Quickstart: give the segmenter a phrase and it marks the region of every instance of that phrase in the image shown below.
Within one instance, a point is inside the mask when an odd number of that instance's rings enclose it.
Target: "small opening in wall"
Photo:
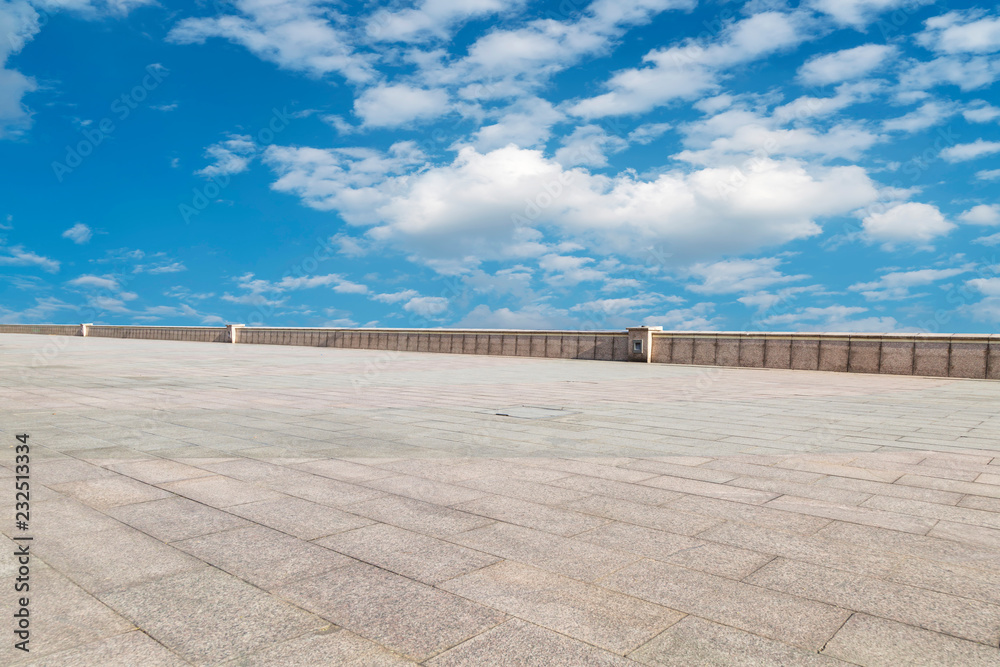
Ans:
[[[642,340],[632,340],[633,353],[642,353],[643,349]]]

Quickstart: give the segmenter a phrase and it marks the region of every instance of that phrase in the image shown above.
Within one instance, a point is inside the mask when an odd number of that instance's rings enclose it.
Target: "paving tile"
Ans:
[[[317,541],[316,544],[407,577],[432,585],[492,564],[498,561],[497,557],[389,525],[377,524],[336,534]]]
[[[667,504],[671,508],[724,520],[734,520],[787,531],[810,534],[829,524],[830,520],[825,518],[772,508],[771,506],[758,506],[698,496],[685,496]]]
[[[583,581],[592,581],[637,560],[636,555],[603,547],[572,538],[564,538],[540,531],[503,523],[498,523],[486,527],[469,531],[449,538],[453,542],[506,559],[514,560]]]
[[[640,482],[641,485],[651,486],[687,494],[690,494],[749,504],[763,504],[777,497],[779,494],[713,483],[668,476],[662,476]]]
[[[558,486],[591,495],[600,495],[652,505],[660,505],[684,496],[684,494],[620,481],[573,475],[549,482],[551,485]]]
[[[810,483],[800,483],[777,479],[750,477],[740,477],[729,482],[730,485],[770,492],[790,496],[820,500],[841,505],[858,505],[869,498],[871,494],[825,486],[820,486]]]
[[[178,550],[132,528],[118,524],[117,528],[82,534],[52,534],[33,543],[33,548],[42,559],[58,571],[69,574],[78,585],[93,594],[126,588],[145,582],[204,567],[202,563]]]
[[[687,616],[683,620],[667,629],[657,637],[630,654],[629,658],[643,664],[658,667],[688,667],[694,665],[701,667],[730,667],[738,659],[738,664],[757,667],[846,667],[846,662],[794,647],[747,632],[692,616]]]
[[[947,479],[912,474],[905,475],[895,482],[897,485],[910,486],[942,490],[971,495],[1000,499],[1000,486]]]
[[[675,477],[698,480],[716,483],[726,483],[740,475],[713,468],[684,465],[653,459],[636,459],[627,465],[632,470],[648,472]]]
[[[399,496],[389,495],[377,499],[344,506],[347,511],[376,521],[393,525],[420,533],[438,537],[444,537],[493,524],[494,520],[430,503]]]
[[[243,504],[227,508],[227,512],[304,540],[309,540],[373,524],[371,520],[330,507],[311,502],[300,498],[288,497]]]
[[[1000,606],[948,595],[864,576],[782,558],[771,562],[746,579],[747,582],[908,624],[995,646],[1000,642]]]
[[[33,453],[35,460],[31,465],[32,482],[50,486],[65,483],[109,477],[114,475],[98,465],[72,458],[66,457],[49,460],[38,461],[37,448],[33,448]]]
[[[195,572],[186,573],[100,596],[103,602],[129,619],[157,641],[195,665],[213,665],[268,646],[293,636],[326,626],[326,621],[287,604],[234,577],[213,568],[204,568]]]
[[[619,570],[598,581],[600,585],[680,611],[813,651],[819,650],[849,616],[848,612],[834,606],[661,562],[644,560]]]
[[[106,465],[108,469],[139,480],[149,484],[160,484],[194,478],[211,476],[211,472],[175,461],[167,459],[152,459],[146,460]]]
[[[299,471],[288,470],[286,474],[274,480],[263,480],[259,483],[275,491],[323,505],[338,507],[383,497],[385,493],[356,484],[323,477]]]
[[[683,535],[693,535],[719,523],[719,519],[714,519],[700,515],[676,510],[671,507],[656,507],[603,496],[593,496],[584,500],[566,504],[567,508],[622,522],[631,523]]]
[[[487,495],[486,493],[468,488],[411,476],[394,476],[365,482],[365,486],[382,491],[440,505],[447,506],[469,501]]]
[[[947,635],[922,629],[881,618],[856,613],[826,646],[822,653],[856,664],[872,667],[896,667],[900,665],[961,665],[965,667],[987,667],[996,665],[998,649]]]
[[[561,504],[584,498],[588,494],[556,486],[529,481],[500,478],[479,478],[462,482],[460,485],[494,495],[499,495],[542,504]]]
[[[214,476],[164,483],[161,487],[174,493],[213,507],[223,508],[250,502],[279,498],[280,494],[267,489],[227,477]]]
[[[1000,555],[994,550],[973,545],[961,544],[948,540],[875,527],[836,521],[817,532],[818,536],[850,542],[872,548],[945,563],[951,563],[979,569],[991,570],[1000,569]]]
[[[584,665],[591,667],[627,667],[638,663],[517,619],[513,619],[491,630],[469,640],[427,662],[431,667],[474,667],[484,665],[495,667],[577,667]]]
[[[662,630],[682,618],[683,614],[660,606],[518,563],[506,561],[448,581],[440,586],[444,589],[531,622],[618,654],[624,654],[645,642]]]
[[[54,490],[77,499],[83,503],[96,509],[106,509],[117,506],[170,497],[172,494],[156,487],[124,476],[113,476],[54,485],[49,487]]]
[[[339,667],[416,667],[417,663],[407,659],[351,632],[334,626],[324,628],[269,647],[233,661],[225,663],[225,667],[314,667],[318,665],[329,665]]]
[[[74,583],[56,571],[35,559],[31,564],[29,589],[31,633],[28,655],[13,647],[13,635],[0,646],[0,664],[12,665],[30,661],[37,656],[48,655],[131,630],[132,624],[115,613]],[[3,558],[3,580],[13,582],[16,572],[14,558]],[[14,613],[15,593],[11,582],[8,613]],[[15,550],[13,543],[3,539],[5,554],[13,554]]]
[[[615,522],[589,531],[578,536],[579,539],[606,547],[639,555],[730,578],[741,579],[771,560],[773,556],[749,550],[639,526]]]
[[[831,476],[818,480],[815,484],[857,491],[879,496],[907,499],[940,504],[955,505],[962,499],[963,495],[959,493],[876,482]]]
[[[262,588],[271,589],[283,583],[321,574],[335,568],[352,564],[353,560],[316,544],[301,540],[262,526],[252,526],[219,532],[175,542],[173,546],[201,560]]]
[[[790,466],[791,462],[779,459],[772,465],[764,465],[735,461],[728,458],[714,459],[702,467],[733,473],[729,479],[734,479],[738,477],[753,477],[777,479],[806,484],[814,482],[823,478],[824,474],[802,471],[795,468],[778,466]]]
[[[955,522],[995,529],[1000,529],[1000,513],[989,511],[984,511],[963,507],[881,496],[875,496],[862,504],[863,506],[905,514],[937,519],[947,522]],[[940,522],[931,532],[933,533],[940,526]]]
[[[476,635],[503,621],[505,617],[501,612],[486,608],[454,595],[363,563],[359,563],[318,576],[295,582],[279,589],[282,597],[335,623],[415,660],[420,661]]]
[[[616,465],[606,465],[594,460],[576,459],[552,459],[545,462],[541,465],[569,474],[630,483],[636,482],[656,476],[657,473],[630,469]]]
[[[120,506],[109,509],[107,513],[120,521],[164,542],[171,542],[229,529],[250,525],[250,523],[227,512],[210,507],[186,498],[174,496],[166,499]]]
[[[837,504],[814,499],[789,496],[783,496],[768,503],[768,507],[826,518],[840,520],[879,527],[887,527],[892,529],[921,535],[925,534],[936,524],[936,520],[861,507]]]
[[[938,522],[927,536],[951,540],[964,544],[978,545],[1000,551],[1000,530],[961,523],[957,523],[943,520]]]
[[[29,663],[33,667],[81,667],[97,665],[104,667],[134,667],[139,664],[145,667],[185,667],[191,664],[152,639],[142,631],[135,630],[60,652]]]
[[[516,498],[490,495],[469,502],[453,505],[454,509],[489,518],[568,537],[582,532],[607,522],[607,520],[583,513],[526,501]]]
[[[371,466],[359,464],[338,459],[322,459],[293,465],[292,467],[299,470],[322,476],[344,481],[355,482],[376,479],[393,476],[392,472]]]

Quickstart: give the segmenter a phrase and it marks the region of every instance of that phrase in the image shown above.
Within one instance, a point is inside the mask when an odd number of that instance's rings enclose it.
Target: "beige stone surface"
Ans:
[[[316,332],[300,332],[310,346],[287,345],[291,331],[261,331],[275,346],[158,341],[137,337],[70,337],[50,364],[30,366],[46,336],[0,336],[0,431],[31,433],[33,568],[38,651],[29,657],[43,665],[561,665],[991,665],[1000,662],[1000,383],[988,380],[692,365],[709,358],[693,337],[657,337],[652,353],[684,356],[682,366],[531,358],[551,336],[494,336],[346,333],[326,346]],[[789,364],[832,369],[849,364],[848,339],[819,341],[792,337]],[[740,340],[715,338],[716,363],[785,359],[758,334],[740,354]],[[562,335],[558,354],[623,359],[625,335],[593,335],[568,348]],[[906,367],[906,352],[885,354],[892,337],[878,337],[882,367]],[[941,347],[912,359],[922,372],[941,368]],[[951,357],[952,369],[975,369],[982,347]],[[0,475],[12,485],[15,464],[9,442]],[[14,526],[1,525],[0,549],[13,553]],[[393,352],[392,347],[441,348],[470,353]],[[28,662],[5,649],[0,664]],[[0,571],[9,581],[15,562],[5,558]],[[860,346],[850,363],[871,365]],[[350,349],[379,343],[385,350]]]

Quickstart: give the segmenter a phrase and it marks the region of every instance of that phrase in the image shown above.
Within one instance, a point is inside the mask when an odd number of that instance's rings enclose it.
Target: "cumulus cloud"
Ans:
[[[364,125],[371,127],[397,127],[418,120],[426,120],[439,117],[449,109],[448,95],[444,90],[419,88],[403,84],[377,86],[366,90],[354,101],[354,113],[363,120]]]
[[[92,230],[86,225],[82,223],[76,223],[62,233],[62,237],[66,238],[77,244],[83,244],[88,242],[92,236]]]
[[[894,46],[875,44],[868,44],[810,58],[798,71],[799,78],[808,85],[825,85],[863,78],[873,71],[887,65],[895,56],[897,51]]]
[[[213,163],[196,172],[196,173],[210,178],[214,177],[239,173],[246,171],[257,152],[257,146],[249,135],[230,134],[227,139],[205,148],[205,155],[213,160]]]
[[[954,11],[928,19],[925,23],[925,30],[917,36],[917,42],[930,49],[947,54],[966,53],[986,54],[1000,51],[1000,17],[990,16],[983,16],[980,10]]]
[[[502,111],[496,123],[481,126],[473,135],[472,144],[481,152],[486,152],[512,144],[526,148],[538,146],[545,143],[551,137],[551,127],[565,118],[564,114],[556,109],[550,102],[534,96],[520,99]]]
[[[413,43],[447,38],[455,27],[472,19],[477,19],[496,14],[518,11],[525,0],[465,0],[461,3],[450,0],[424,0],[414,7],[397,10],[386,9],[377,11],[367,21],[366,28],[367,36],[376,41],[389,41]]]
[[[985,141],[982,139],[977,139],[973,142],[964,144],[957,144],[941,150],[940,156],[945,160],[952,163],[957,162],[973,160],[985,156],[1000,153],[1000,142],[994,141]]]
[[[452,163],[401,174],[405,167],[385,157],[372,157],[375,164],[387,159],[383,173],[365,172],[361,179],[355,167],[342,165],[338,151],[274,148],[267,158],[280,177],[272,188],[298,195],[307,205],[324,210],[335,210],[351,224],[372,226],[367,235],[378,241],[392,243],[421,258],[465,262],[523,256],[525,229],[555,233],[603,253],[635,254],[648,246],[665,245],[696,260],[725,253],[739,254],[815,235],[822,231],[816,219],[847,213],[877,198],[877,190],[862,168],[854,166],[815,168],[794,160],[761,160],[750,165],[671,171],[646,179],[628,171],[609,178],[580,168],[567,169],[536,151],[510,146],[483,154],[470,147],[462,148]],[[539,244],[528,244],[534,257]]]
[[[982,204],[973,207],[965,211],[958,216],[958,219],[966,223],[978,225],[995,225],[1000,224],[1000,205],[995,204],[991,205]]]
[[[796,13],[762,12],[728,25],[716,41],[704,44],[691,40],[680,46],[650,51],[643,57],[644,67],[618,71],[605,85],[609,92],[577,102],[568,109],[572,114],[587,118],[640,113],[676,100],[691,100],[717,88],[721,71],[738,64],[748,62],[797,45],[806,38],[807,32]]]
[[[456,324],[460,327],[491,329],[522,329],[527,330],[576,329],[581,324],[565,310],[554,307],[548,304],[531,304],[519,309],[503,307],[492,309],[486,303],[475,307]]]
[[[366,82],[374,76],[369,57],[355,52],[347,35],[327,19],[329,12],[322,2],[310,0],[278,0],[274,2],[260,2],[256,0],[236,0],[233,5],[237,13],[201,18],[185,18],[173,27],[167,37],[168,41],[181,44],[200,44],[213,37],[223,38],[246,48],[259,58],[274,63],[283,68],[320,76],[336,71],[351,82]]]
[[[56,273],[60,267],[60,262],[27,250],[20,245],[0,248],[0,266],[34,266],[40,268],[44,271],[51,273]]]
[[[755,259],[732,259],[709,263],[699,263],[689,268],[686,273],[702,282],[687,285],[687,289],[698,293],[713,294],[744,292],[754,292],[776,284],[799,281],[810,277],[804,274],[794,275],[785,275],[776,269],[784,260],[779,257],[767,257]]]
[[[813,0],[808,4],[819,11],[828,15],[839,24],[854,27],[860,29],[880,14],[902,8],[909,8],[918,7],[925,4],[930,4],[934,0]]]
[[[445,312],[448,308],[449,302],[447,298],[443,297],[438,297],[418,296],[410,299],[402,308],[406,311],[421,317],[432,318]]]
[[[866,237],[871,240],[884,243],[888,248],[897,243],[923,245],[936,238],[948,234],[956,225],[947,221],[936,206],[913,202],[894,204],[883,212],[872,213],[863,219],[863,230]]]
[[[0,4],[0,33],[3,37],[0,41],[0,139],[17,137],[31,125],[31,114],[22,102],[25,95],[35,90],[37,86],[33,78],[28,77],[16,70],[5,68],[8,58],[18,53],[40,31],[40,22],[38,13],[29,2],[17,0]]]
[[[760,323],[768,327],[796,331],[861,332],[894,332],[900,330],[898,322],[892,317],[881,317],[877,316],[857,317],[868,312],[868,308],[855,306],[833,305],[824,307],[813,306],[800,309],[793,312],[777,314],[760,319]]]
[[[968,272],[970,267],[945,269],[923,269],[907,271],[892,271],[884,274],[878,280],[853,284],[848,288],[852,291],[859,292],[869,301],[901,300],[926,295],[910,293],[910,288],[930,285],[936,282]]]

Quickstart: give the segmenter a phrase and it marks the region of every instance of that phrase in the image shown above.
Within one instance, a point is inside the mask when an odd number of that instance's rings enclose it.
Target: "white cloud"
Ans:
[[[411,172],[400,162],[366,153],[378,170],[360,173],[355,165],[342,166],[341,151],[277,148],[268,151],[268,160],[280,177],[272,188],[298,195],[308,205],[323,210],[336,210],[349,224],[374,226],[367,234],[377,241],[393,243],[424,260],[445,260],[470,266],[486,260],[538,254],[539,243],[525,243],[527,229],[549,230],[602,253],[634,254],[651,245],[668,244],[695,260],[724,253],[740,254],[820,233],[816,218],[847,213],[876,199],[876,189],[861,167],[808,168],[798,161],[763,159],[742,168],[734,166],[667,172],[646,180],[628,171],[612,177],[592,174],[581,168],[567,170],[538,151],[507,147],[483,154],[470,147],[462,148],[452,163]]]
[[[150,274],[161,274],[181,272],[186,271],[187,267],[181,262],[172,262],[167,264],[151,267],[144,270]]]
[[[956,226],[946,220],[936,206],[921,203],[908,202],[893,205],[883,212],[872,213],[863,219],[863,228],[865,236],[871,240],[885,243],[888,248],[897,243],[924,245],[935,238],[949,233]]]
[[[622,151],[629,145],[624,139],[607,133],[604,129],[596,125],[585,125],[578,127],[569,135],[562,139],[562,147],[555,152],[554,159],[565,167],[581,166],[602,167],[609,165],[606,154]]]
[[[354,102],[354,113],[363,120],[364,125],[371,127],[397,127],[418,120],[426,120],[436,118],[447,112],[449,108],[448,94],[444,90],[418,88],[403,84],[383,85],[365,90]]]
[[[386,293],[374,294],[370,297],[374,300],[385,303],[396,303],[402,301],[411,299],[419,295],[417,291],[412,289],[408,289],[393,293]]]
[[[442,314],[448,309],[448,299],[443,297],[434,297],[421,296],[411,298],[403,307],[404,310],[419,316],[429,318]]]
[[[964,12],[954,11],[928,19],[925,23],[925,31],[917,36],[917,42],[930,49],[948,54],[967,53],[992,53],[1000,50],[1000,17],[982,17],[982,11],[973,10]]]
[[[990,141],[985,141],[982,139],[976,139],[973,143],[959,144],[943,149],[940,154],[943,159],[949,162],[956,162],[972,160],[983,156],[990,155],[1000,152],[1000,142]]]
[[[754,292],[775,284],[794,282],[808,278],[806,274],[792,275],[784,275],[776,268],[784,261],[779,257],[765,257],[756,259],[735,259],[696,264],[686,271],[689,275],[701,281],[701,283],[686,285],[687,289],[698,293],[709,294],[718,294],[740,292]]]
[[[911,294],[910,288],[929,285],[935,282],[968,272],[969,267],[946,269],[923,269],[907,271],[894,271],[886,273],[875,281],[852,284],[849,289],[860,293],[869,301],[900,300],[919,296],[926,296],[922,294]]]
[[[978,171],[975,175],[977,179],[990,181],[991,180],[1000,180],[1000,169],[994,169],[992,170],[984,170]]]
[[[967,285],[977,290],[987,297],[1000,297],[1000,277],[992,277],[988,278],[977,278],[966,281]]]
[[[969,224],[982,225],[995,225],[1000,224],[1000,205],[995,204],[991,205],[982,204],[975,206],[959,215],[958,219]]]
[[[837,23],[861,29],[879,14],[897,9],[916,7],[933,2],[933,0],[812,0],[809,5],[833,18]]]
[[[62,237],[68,239],[77,244],[83,244],[89,241],[92,236],[92,230],[86,225],[82,223],[76,223],[62,233]]]
[[[258,149],[252,138],[248,135],[230,134],[228,139],[209,146],[205,150],[205,156],[211,158],[214,162],[195,173],[211,178],[218,176],[229,175],[243,172],[247,170]]]
[[[18,71],[4,67],[9,57],[20,52],[24,45],[38,33],[41,27],[38,14],[29,2],[15,0],[0,4],[0,71],[0,139],[13,138],[21,135],[31,125],[31,115],[23,102],[23,97],[37,88],[35,81]]]
[[[504,307],[493,310],[487,305],[482,304],[475,307],[457,323],[457,327],[492,329],[518,329],[531,330],[574,329],[580,326],[577,320],[569,315],[567,311],[553,307],[547,304],[532,304],[516,310]]]
[[[714,303],[702,302],[687,308],[672,309],[663,313],[650,315],[642,319],[644,323],[662,326],[666,330],[682,330],[686,331],[709,330],[716,330],[722,318],[712,316],[715,307]]]
[[[388,10],[377,11],[367,20],[366,31],[369,38],[377,41],[420,42],[432,39],[446,39],[454,27],[471,19],[484,17],[499,13],[518,11],[525,0],[465,0],[458,2],[451,0],[423,0],[418,7],[407,8],[396,11]]]
[[[69,285],[80,287],[89,287],[110,290],[117,290],[119,287],[117,280],[111,275],[99,276],[86,274],[68,281]]]
[[[531,96],[520,100],[504,110],[496,123],[482,126],[474,133],[472,144],[481,152],[486,152],[512,144],[524,148],[536,147],[544,143],[551,137],[551,126],[564,119],[564,114],[553,107],[551,103],[538,97]]]
[[[568,109],[571,113],[587,118],[638,113],[681,99],[693,99],[718,87],[721,70],[796,46],[808,36],[798,15],[775,12],[761,12],[727,26],[717,41],[706,46],[690,40],[683,45],[650,51],[642,59],[648,66],[618,71],[606,84],[609,92],[578,102]]]
[[[861,78],[890,63],[897,53],[895,46],[875,44],[868,44],[813,57],[798,69],[798,76],[805,83],[811,85],[827,85]]]
[[[649,123],[641,125],[629,133],[628,138],[629,141],[640,145],[645,145],[650,143],[672,128],[673,124],[662,122],[660,123]]]
[[[0,251],[7,254],[0,254],[0,265],[13,266],[36,266],[49,273],[54,273],[58,271],[60,266],[60,262],[37,254],[33,252],[26,250],[21,245],[0,249]]]
[[[974,100],[962,113],[963,117],[969,122],[980,123],[987,123],[1000,118],[1000,108],[991,105],[983,100]]]
[[[180,21],[167,36],[168,41],[183,44],[200,44],[213,37],[220,37],[243,46],[256,56],[286,69],[304,72],[318,77],[336,71],[351,82],[365,82],[372,78],[371,57],[355,53],[346,34],[327,20],[329,9],[317,0],[276,0],[270,3],[257,0],[235,0],[234,5],[238,13],[205,18],[187,18]]]
[[[882,125],[884,131],[900,131],[910,133],[914,133],[931,127],[954,114],[957,110],[953,105],[930,100],[914,111],[899,117],[885,120]]]
[[[765,326],[795,331],[862,332],[894,332],[900,329],[898,323],[893,317],[873,317],[857,318],[856,316],[867,312],[868,308],[837,305],[823,307],[808,307],[789,313],[778,314],[761,319],[760,323]]]

